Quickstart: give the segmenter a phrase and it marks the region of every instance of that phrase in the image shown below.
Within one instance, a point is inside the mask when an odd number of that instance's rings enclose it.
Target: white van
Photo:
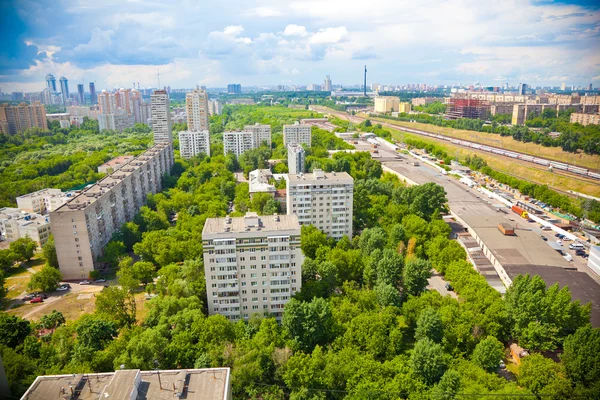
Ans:
[[[583,244],[579,243],[573,243],[569,245],[569,249],[574,250],[584,250],[585,248]]]
[[[544,225],[540,228],[545,231],[552,230],[552,228],[550,226]]]

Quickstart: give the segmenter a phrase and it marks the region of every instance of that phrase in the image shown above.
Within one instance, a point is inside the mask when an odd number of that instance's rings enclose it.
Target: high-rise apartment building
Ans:
[[[56,78],[51,74],[47,74],[45,79],[46,79],[47,88],[52,92],[52,93],[57,92]]]
[[[128,128],[132,128],[134,125],[134,116],[120,111],[115,114],[98,114],[99,131],[110,130],[121,132]]]
[[[82,84],[77,84],[78,96],[78,101],[80,105],[81,105],[85,104],[84,85]]]
[[[204,90],[200,89],[196,89],[186,94],[186,102],[187,120],[188,130],[195,132],[203,131],[209,129],[209,118],[208,93]]]
[[[321,90],[326,91],[332,91],[332,82],[329,75],[326,75],[326,77],[324,81],[323,89]]]
[[[63,105],[66,105],[69,95],[68,80],[66,77],[62,76],[59,80],[60,84],[61,94]]]
[[[518,94],[523,96],[526,95],[527,87],[528,87],[527,84],[523,83],[520,83],[518,89]]]
[[[201,131],[183,131],[179,132],[179,145],[181,157],[187,159],[195,156],[201,153],[208,155],[210,155],[210,135],[208,130]]]
[[[221,104],[218,100],[214,99],[213,100],[209,100],[209,114],[212,115],[220,115],[222,112],[222,108]]]
[[[228,88],[228,94],[241,94],[241,84],[228,84],[227,90]]]
[[[248,131],[253,132],[253,138],[254,142],[258,147],[264,144],[269,148],[271,148],[272,139],[271,136],[271,126],[267,124],[262,124],[256,123],[253,125],[247,125],[244,127],[244,131]]]
[[[304,258],[300,248],[301,228],[296,215],[280,215],[262,216],[249,212],[243,217],[210,218],[206,220],[202,234],[203,252],[209,315],[220,314],[233,321],[242,319],[246,320],[255,314],[262,315],[269,313],[281,321],[285,305],[295,293],[299,291],[302,283],[301,268]]]
[[[117,109],[132,115],[132,107],[130,101],[131,93],[131,89],[120,88],[114,95],[115,97],[115,102]]]
[[[36,102],[30,105],[22,103],[17,106],[11,106],[5,103],[0,105],[0,133],[13,135],[33,127],[38,127],[46,130],[48,129],[45,106],[38,102]]]
[[[155,90],[151,96],[151,112],[152,128],[154,135],[154,143],[172,143],[172,131],[170,107],[169,97],[165,90]]]
[[[95,84],[94,82],[90,82],[89,85],[90,99],[91,105],[96,104],[97,101],[95,89]]]
[[[561,87],[561,91],[566,91],[566,83],[564,82],[562,82]]]
[[[311,144],[311,126],[302,124],[297,121],[292,125],[283,125],[283,141],[285,147],[292,144],[307,144],[310,148]]]
[[[353,202],[353,192],[354,182],[352,177],[347,172],[335,172],[327,173],[318,169],[308,174],[289,174],[287,185],[287,214],[296,214],[301,225],[311,224],[318,228],[332,238],[339,240],[345,235],[352,238]]]
[[[103,91],[98,95],[98,103],[101,114],[114,114],[117,109],[115,95],[105,90],[101,90]]]
[[[296,144],[292,144],[287,146],[288,156],[288,169],[290,174],[300,174],[304,172],[305,166],[305,152],[304,148],[300,145]]]
[[[159,143],[112,173],[87,188],[50,214],[52,232],[54,236],[60,269],[64,279],[85,279],[97,267],[104,248],[114,233],[124,223],[132,220],[134,216],[144,204],[148,193],[158,193],[161,189],[161,177],[169,173],[173,164],[173,149],[171,143]]]

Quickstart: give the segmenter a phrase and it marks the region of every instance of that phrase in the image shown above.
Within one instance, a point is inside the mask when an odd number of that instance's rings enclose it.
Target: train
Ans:
[[[447,141],[454,144],[509,157],[533,163],[547,167],[560,170],[587,177],[596,180],[600,180],[600,173],[595,172],[588,169],[579,167],[572,165],[524,154],[495,147],[481,144],[437,134],[409,128],[388,124],[395,129],[399,129],[407,132],[430,137],[441,140]]]

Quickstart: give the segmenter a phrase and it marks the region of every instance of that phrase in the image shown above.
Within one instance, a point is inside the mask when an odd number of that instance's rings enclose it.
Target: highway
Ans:
[[[432,138],[446,141],[459,146],[473,149],[507,157],[534,164],[539,167],[551,167],[558,172],[575,175],[594,180],[600,181],[600,172],[568,164],[509,150],[465,140],[416,129],[401,126],[386,122],[378,121],[382,126]],[[320,106],[312,106],[316,111],[325,112],[350,121],[354,123],[360,123],[366,119],[363,117],[353,116],[324,107]]]

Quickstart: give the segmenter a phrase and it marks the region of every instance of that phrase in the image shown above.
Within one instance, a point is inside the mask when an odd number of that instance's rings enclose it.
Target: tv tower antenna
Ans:
[[[364,97],[367,97],[367,68],[365,64],[364,75],[364,88],[363,86],[364,92]]]
[[[157,72],[158,86],[159,91],[160,89],[160,79],[159,70],[157,67]]]

